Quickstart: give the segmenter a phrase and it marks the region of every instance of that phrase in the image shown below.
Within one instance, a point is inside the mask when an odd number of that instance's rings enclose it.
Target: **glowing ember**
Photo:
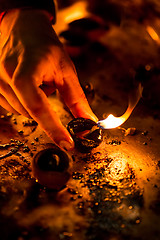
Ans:
[[[157,42],[159,42],[160,40],[159,36],[158,35],[154,29],[150,26],[147,26],[147,31],[149,34],[151,38]]]
[[[141,84],[139,84],[138,88],[134,91],[132,93],[129,98],[129,104],[127,109],[125,113],[120,117],[114,117],[111,113],[106,119],[98,121],[98,123],[97,123],[100,128],[106,129],[110,129],[115,128],[119,126],[125,122],[129,117],[133,110],[137,104],[142,95],[143,88]]]

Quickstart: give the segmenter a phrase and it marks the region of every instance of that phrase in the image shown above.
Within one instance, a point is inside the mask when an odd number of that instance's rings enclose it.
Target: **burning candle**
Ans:
[[[125,122],[129,117],[135,107],[139,101],[142,95],[143,88],[141,84],[141,82],[138,86],[138,88],[133,91],[131,95],[130,93],[129,100],[129,104],[127,109],[125,113],[120,117],[115,117],[111,114],[105,119],[97,122],[98,126],[103,129],[110,129],[115,128],[119,126]]]

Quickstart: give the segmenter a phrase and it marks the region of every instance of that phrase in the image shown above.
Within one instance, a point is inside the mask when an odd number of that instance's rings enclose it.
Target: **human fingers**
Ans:
[[[41,88],[46,95],[47,96],[51,95],[54,91],[55,93],[56,87],[55,86],[51,86],[47,84],[46,85],[44,81],[39,87]]]
[[[61,76],[61,81],[60,79],[57,83],[57,87],[59,91],[65,102],[75,117],[80,117],[89,118],[97,122],[98,120],[96,116],[91,109],[89,105],[85,95],[81,87],[76,73],[72,63],[68,56],[65,56],[60,63],[58,72],[59,72]]]
[[[11,86],[5,81],[1,79],[0,80],[0,88],[1,100],[4,108],[5,107],[8,111],[9,109],[14,113],[18,113],[23,115],[29,118],[30,118],[30,116],[28,112],[26,110],[22,105],[16,95]]]
[[[17,115],[19,115],[19,114],[8,102],[2,94],[0,94],[0,105],[5,109],[8,111]]]
[[[13,81],[13,88],[16,94],[20,100],[22,104],[30,115],[41,127],[47,134],[51,139],[61,147],[65,148],[68,150],[72,149],[74,146],[73,140],[67,130],[62,124],[56,113],[51,106],[48,100],[46,95],[41,88],[38,87],[36,77],[39,77],[38,72],[37,74],[34,66],[30,66],[30,68],[28,68],[28,73],[25,67],[26,66],[25,59],[18,67],[15,72],[14,74]]]

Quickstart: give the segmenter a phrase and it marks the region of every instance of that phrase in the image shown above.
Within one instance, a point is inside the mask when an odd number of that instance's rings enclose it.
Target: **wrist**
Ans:
[[[51,21],[55,21],[52,19],[54,19],[53,15],[47,11],[42,9],[35,9],[28,7],[24,8],[11,9],[6,11],[5,11],[1,13],[0,14],[0,22],[2,22],[2,21],[4,17],[4,16],[9,15],[20,15],[24,13],[25,14],[42,15],[46,16]]]
[[[57,7],[56,0],[21,0],[1,0],[0,9],[0,14],[7,11],[7,12],[11,10],[18,9],[38,9],[47,11],[48,13],[52,15],[54,21],[52,22],[55,23],[56,15],[56,11]]]
[[[27,30],[28,27],[37,26],[37,28],[38,28],[45,23],[52,25],[52,16],[49,12],[45,10],[28,8],[25,8],[21,9],[14,9],[4,12],[2,16],[1,21],[0,28],[1,26],[1,32],[10,32],[10,29],[14,26],[17,21],[20,27],[21,26]]]

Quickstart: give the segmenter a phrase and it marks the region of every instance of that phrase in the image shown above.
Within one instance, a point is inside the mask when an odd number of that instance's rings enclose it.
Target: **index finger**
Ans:
[[[75,117],[79,117],[88,118],[92,119],[92,120],[97,122],[98,120],[96,116],[91,109],[89,105],[86,97],[81,87],[76,73],[72,65],[72,61],[71,63],[70,60],[66,59],[64,61],[59,64],[60,68],[59,71],[61,75],[61,81],[58,81],[56,84],[57,88],[59,91],[66,104],[69,108]]]
[[[16,71],[14,75],[13,88],[22,104],[32,117],[45,131],[50,138],[59,145],[62,146],[61,142],[62,143],[68,143],[68,145],[64,144],[67,150],[72,149],[74,146],[73,140],[67,130],[62,124],[56,113],[51,106],[45,94],[36,84],[36,82],[32,73],[32,71],[28,71],[28,74],[25,70],[25,75],[23,69],[23,65],[20,65],[18,69]]]

